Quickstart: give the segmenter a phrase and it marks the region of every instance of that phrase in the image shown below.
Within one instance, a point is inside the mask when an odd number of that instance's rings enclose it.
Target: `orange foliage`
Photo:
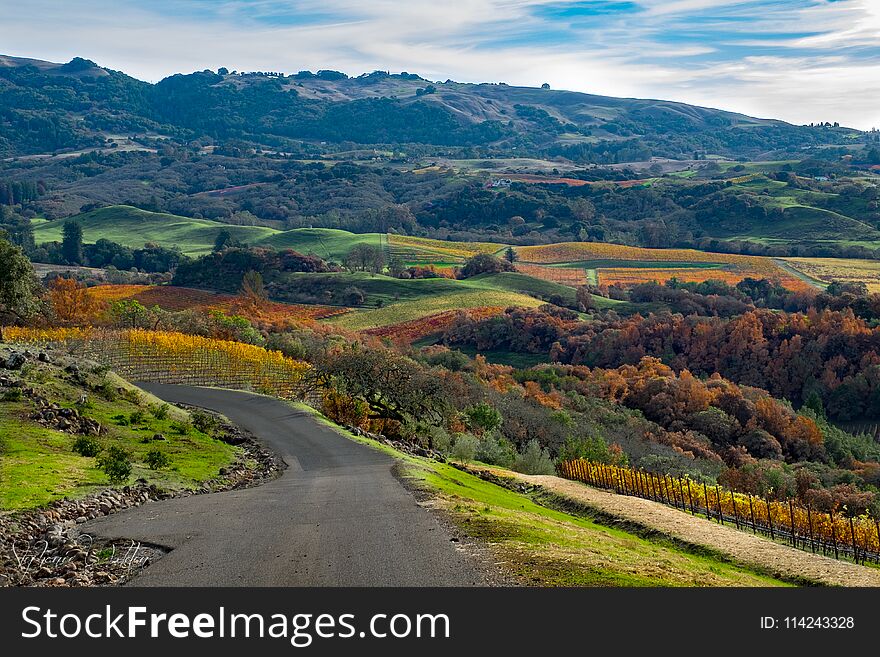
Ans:
[[[48,286],[47,297],[55,317],[62,325],[90,324],[96,319],[98,312],[102,309],[103,303],[83,284],[78,282],[74,279],[58,277],[51,281]]]
[[[129,285],[101,285],[90,289],[92,293],[99,301],[112,302],[127,299],[133,299],[148,307],[156,306],[168,311],[197,310],[206,312],[216,310],[229,314],[238,314],[245,317],[262,328],[279,328],[292,322],[325,319],[348,311],[346,309],[315,305],[289,304],[264,300],[247,299],[237,296],[190,288],[167,286]]]
[[[426,337],[446,331],[452,325],[464,317],[477,320],[497,315],[504,311],[504,307],[496,306],[486,306],[462,310],[451,310],[438,313],[413,320],[366,330],[365,334],[381,338],[386,338],[397,344],[407,345]]]

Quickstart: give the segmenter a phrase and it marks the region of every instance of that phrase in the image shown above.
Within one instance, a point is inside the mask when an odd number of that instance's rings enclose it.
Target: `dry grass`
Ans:
[[[714,552],[726,555],[735,561],[790,580],[804,580],[830,586],[860,586],[880,587],[880,570],[807,552],[698,517],[653,501],[595,489],[580,483],[553,476],[529,476],[502,470],[492,470],[495,474],[538,485],[550,492],[617,518],[649,528],[690,545],[702,546]]]

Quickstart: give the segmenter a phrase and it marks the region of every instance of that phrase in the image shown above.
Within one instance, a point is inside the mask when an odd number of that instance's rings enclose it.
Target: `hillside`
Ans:
[[[6,345],[0,351],[5,368],[0,381],[0,510],[24,509],[43,505],[66,496],[74,498],[81,497],[111,483],[94,458],[109,447],[118,447],[129,452],[132,462],[131,471],[122,484],[139,477],[168,490],[192,488],[217,477],[222,467],[230,467],[242,450],[217,439],[216,428],[201,424],[196,429],[190,412],[168,406],[93,362],[52,351],[27,356],[22,350]],[[157,450],[168,460],[164,467],[153,469],[148,464],[147,453]],[[91,442],[94,454],[76,446],[78,439]],[[9,358],[17,354],[21,360],[20,366],[11,368]]]
[[[696,151],[746,157],[769,151],[790,151],[821,144],[841,143],[857,133],[844,129],[797,127],[778,121],[756,119],[734,113],[668,101],[613,98],[574,92],[490,84],[465,84],[452,81],[431,82],[413,74],[370,73],[353,78],[331,71],[290,75],[230,73],[225,69],[172,76],[152,85],[80,58],[61,64],[0,56],[0,106],[6,107],[0,129],[0,156],[18,156],[97,147],[137,134],[145,145],[154,137],[241,139],[270,148],[313,153],[341,150],[331,145],[347,142],[362,146],[418,144],[463,149],[478,147],[499,154],[537,154],[566,157],[577,162],[625,162],[657,156],[690,157]]]

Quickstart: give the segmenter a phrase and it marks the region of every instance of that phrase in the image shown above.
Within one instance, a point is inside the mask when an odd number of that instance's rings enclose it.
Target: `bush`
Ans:
[[[169,457],[163,452],[159,450],[150,450],[145,457],[145,462],[151,470],[158,470],[166,467],[169,465],[170,461]]]
[[[476,455],[478,444],[478,440],[473,436],[469,434],[457,434],[452,450],[452,457],[457,460],[466,463],[473,461]]]
[[[426,428],[426,432],[429,447],[438,451],[443,454],[450,454],[453,444],[453,438],[444,428],[432,425]]]
[[[97,459],[97,465],[108,477],[111,484],[122,484],[128,479],[132,472],[131,457],[129,452],[117,446],[112,446],[100,455]]]
[[[191,421],[193,426],[199,431],[203,433],[209,433],[215,429],[218,425],[218,421],[216,417],[207,413],[196,411],[191,414]]]
[[[509,468],[515,461],[517,454],[512,444],[506,439],[489,434],[491,435],[485,435],[480,439],[477,447],[475,456],[476,460],[489,464]]]
[[[369,428],[369,408],[366,402],[361,399],[338,392],[333,389],[325,391],[322,397],[321,411],[327,418],[340,425],[358,427],[364,429]]]
[[[120,392],[121,396],[127,401],[132,404],[137,406],[141,406],[143,402],[143,396],[138,390],[125,388]]]
[[[173,421],[170,426],[171,430],[180,435],[185,435],[189,434],[192,430],[193,426],[191,422],[187,421]]]
[[[85,436],[81,436],[76,439],[73,444],[73,450],[82,456],[87,457],[93,457],[97,456],[101,449],[100,445],[93,439]]]
[[[3,393],[2,400],[10,402],[21,401],[22,397],[22,392],[20,388],[10,388]]]
[[[129,426],[131,422],[130,421],[129,417],[123,414],[118,414],[111,417],[119,426]]]
[[[151,405],[149,409],[152,415],[158,420],[163,420],[167,419],[169,413],[170,407],[167,403],[163,403],[159,405]]]
[[[554,464],[547,450],[541,448],[537,440],[534,439],[529,442],[516,459],[513,465],[513,469],[524,474],[541,475],[552,475],[556,474]]]
[[[94,390],[108,401],[116,401],[118,395],[116,387],[113,384],[109,379],[105,378],[100,383],[96,384]]]
[[[143,410],[138,410],[131,413],[129,419],[130,424],[134,425],[138,425],[143,423],[146,419],[146,415]]]
[[[578,459],[584,459],[592,462],[624,466],[628,465],[628,458],[616,444],[609,447],[604,438],[598,437],[569,438],[559,453],[558,461],[560,462]]]

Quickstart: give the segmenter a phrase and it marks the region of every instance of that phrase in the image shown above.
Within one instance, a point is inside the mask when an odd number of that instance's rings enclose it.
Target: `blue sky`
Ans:
[[[231,69],[291,71],[332,67],[353,74],[376,70],[411,71],[436,80],[503,81],[511,84],[540,85],[618,96],[666,98],[800,123],[830,120],[861,128],[880,127],[880,0],[197,0],[82,0],[67,3],[56,0],[0,1],[5,6],[0,31],[0,52],[63,62],[80,55],[152,82],[172,73],[225,66]]]

